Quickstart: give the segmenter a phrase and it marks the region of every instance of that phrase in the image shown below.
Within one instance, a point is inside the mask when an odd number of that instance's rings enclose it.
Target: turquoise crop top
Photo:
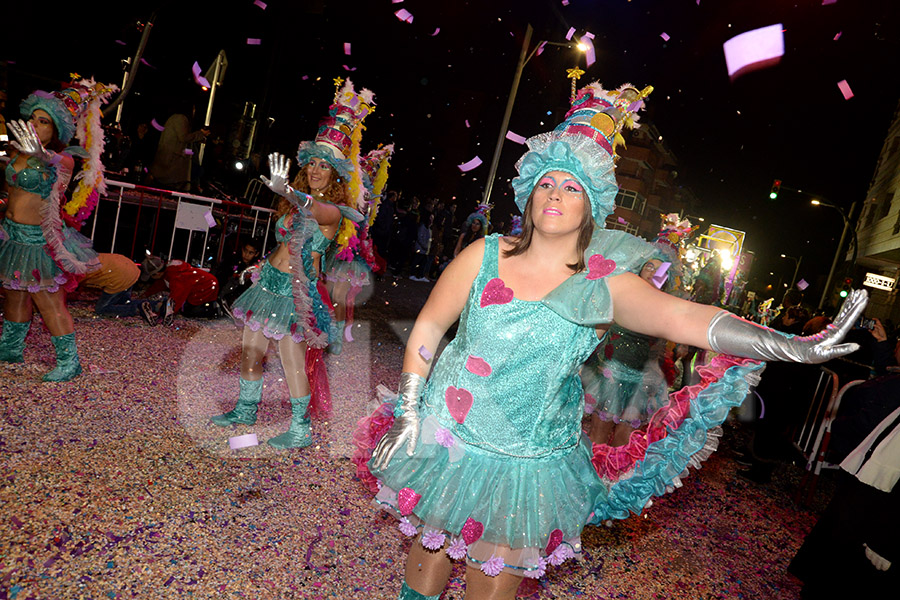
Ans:
[[[27,192],[37,194],[44,199],[48,198],[57,180],[56,169],[48,167],[39,159],[31,157],[27,159],[27,167],[17,172],[13,166],[14,160],[7,164],[5,173],[6,181],[10,186],[19,188]]]
[[[312,252],[316,252],[323,255],[333,240],[328,239],[321,231],[320,227],[316,227],[313,231],[313,235],[309,242],[309,248]],[[282,243],[290,241],[292,235],[292,231],[284,227],[284,222],[286,215],[282,215],[276,223],[275,237],[277,242]]]

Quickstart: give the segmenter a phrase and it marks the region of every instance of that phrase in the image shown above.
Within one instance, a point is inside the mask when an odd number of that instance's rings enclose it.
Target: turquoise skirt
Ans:
[[[26,291],[33,293],[41,291],[55,292],[69,281],[71,276],[60,268],[46,250],[46,241],[40,225],[27,225],[15,222],[7,218],[0,222],[0,282],[6,289]],[[92,247],[92,242],[74,229],[63,227],[64,246],[81,262],[88,263],[97,260],[97,256]]]

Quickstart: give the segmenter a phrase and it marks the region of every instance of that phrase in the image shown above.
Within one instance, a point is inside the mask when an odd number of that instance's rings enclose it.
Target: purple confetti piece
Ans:
[[[351,55],[351,43],[347,42],[343,44],[344,50],[345,55]]]
[[[784,55],[783,25],[779,23],[743,33],[730,39],[723,44],[724,53],[729,76],[733,76],[742,69],[751,65],[775,60]]]
[[[538,55],[542,54],[547,43],[546,41],[542,41],[538,47],[536,51],[536,55]]]
[[[140,61],[143,64],[150,68],[152,68],[156,69],[156,67],[155,67],[148,62],[145,58],[141,58]]]
[[[574,34],[576,30],[574,27],[570,27],[565,37],[566,40],[571,40],[571,39]]]
[[[470,125],[468,120],[465,120],[465,124],[467,128],[470,128]]]
[[[186,148],[183,150],[183,154],[187,156],[193,156],[194,152],[191,148]]]
[[[842,31],[840,32],[839,32],[834,36],[833,41],[838,41],[842,35]]]
[[[568,6],[569,4],[569,0],[561,0],[561,4],[564,6]]]
[[[212,211],[207,211],[204,215],[204,219],[205,219],[209,227],[215,227],[217,224],[211,212]]]
[[[233,450],[249,447],[258,446],[259,444],[257,434],[252,433],[239,436],[235,436],[228,439],[229,447]]]
[[[343,65],[342,65],[344,69],[351,72],[356,70],[356,67],[352,67],[352,68],[345,64]]]
[[[586,60],[586,66],[589,67],[596,61],[596,56],[594,46],[591,39],[585,35],[579,41],[587,47],[584,53]]]
[[[198,62],[196,60],[192,66],[192,72],[195,83],[203,87],[208,88],[211,86],[208,80],[200,74],[201,72],[201,68]]]
[[[854,95],[849,85],[846,80],[842,80],[837,84],[845,100],[851,99]]]
[[[525,137],[508,130],[505,137],[509,140],[520,144],[524,144],[526,140]]]
[[[437,36],[440,31],[440,27],[437,27],[433,33],[432,32],[431,37]]]
[[[838,1],[836,0],[822,0],[822,4],[823,6],[826,5],[834,4]]]
[[[661,32],[660,36],[664,41],[668,41],[670,40],[670,36],[665,32]]]
[[[433,354],[423,345],[418,350],[419,355],[427,362],[433,358]]]
[[[594,34],[589,31],[586,31],[583,37],[587,37],[587,38],[592,40],[595,38]]]
[[[261,39],[259,38],[247,38],[246,44],[249,45],[261,45]]]
[[[254,5],[257,6],[263,10],[266,10],[267,6],[267,4],[261,0],[254,0]]]
[[[809,283],[807,282],[803,279],[802,279],[796,283],[796,287],[802,291],[809,287]]]
[[[158,131],[162,132],[165,128],[157,122],[155,118],[151,120],[151,126]]]
[[[304,81],[309,79],[309,76],[308,75],[304,75],[300,78],[303,80],[304,80]]]
[[[404,21],[411,24],[413,21],[413,16],[408,10],[404,9],[400,9],[394,13],[399,20]]]
[[[124,41],[117,39],[116,38],[115,43],[120,45],[125,46],[126,44]]]
[[[397,3],[401,3],[405,0],[392,0],[392,3],[397,4]]]
[[[625,219],[621,217],[617,217],[618,224],[619,223],[625,225],[629,224],[628,223]]]
[[[476,168],[477,167],[482,164],[482,160],[478,155],[472,159],[458,166],[458,167],[462,172],[466,172]]]

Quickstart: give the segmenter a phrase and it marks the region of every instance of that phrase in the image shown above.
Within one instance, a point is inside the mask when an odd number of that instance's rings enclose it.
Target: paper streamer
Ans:
[[[257,38],[247,38],[247,45],[261,45],[261,39]]]
[[[482,164],[482,160],[478,155],[472,159],[458,166],[458,167],[462,172],[466,172],[471,170],[477,167]]]
[[[263,10],[267,9],[267,4],[261,0],[254,0],[254,5],[257,6]]]
[[[204,215],[204,217],[209,227],[215,227],[217,224],[211,212],[212,211],[207,211]]]
[[[802,291],[809,287],[809,283],[807,282],[803,279],[802,279],[795,284],[798,289]]]
[[[525,137],[508,130],[505,137],[507,139],[520,144],[525,144],[526,139]]]
[[[567,40],[571,40],[571,39],[574,34],[576,30],[574,27],[570,27],[570,28],[567,33],[565,39]]]
[[[348,42],[343,44],[344,50],[345,55],[351,55],[351,43]]]
[[[779,23],[740,34],[723,43],[723,47],[729,76],[733,76],[742,69],[755,64],[777,59],[784,55],[783,25]]]
[[[232,437],[228,440],[230,448],[233,450],[249,447],[258,446],[259,444],[257,434],[252,433],[239,436]]]
[[[842,80],[837,84],[845,100],[851,99],[854,95],[849,85],[846,80]]]
[[[399,20],[404,21],[411,24],[413,21],[413,16],[408,10],[404,9],[400,9],[394,13]]]
[[[155,118],[151,120],[151,126],[155,129],[160,132],[164,131],[164,126],[160,125],[156,120]]]
[[[433,358],[433,354],[423,345],[418,350],[419,355],[427,362]]]
[[[203,87],[209,88],[210,84],[208,80],[200,74],[201,72],[201,68],[197,61],[195,61],[192,66],[192,72],[194,80],[197,84]]]

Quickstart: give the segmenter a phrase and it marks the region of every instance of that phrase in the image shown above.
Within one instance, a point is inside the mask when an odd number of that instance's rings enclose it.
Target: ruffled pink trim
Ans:
[[[308,347],[306,353],[306,372],[310,387],[311,398],[309,408],[311,418],[322,419],[329,417],[332,409],[329,384],[323,356],[325,349]]]
[[[692,386],[685,387],[669,395],[669,403],[656,411],[651,417],[646,429],[633,431],[628,442],[625,446],[614,447],[604,444],[594,444],[592,463],[599,476],[604,479],[613,482],[632,470],[637,462],[644,459],[648,445],[654,443],[667,437],[669,431],[677,429],[686,418],[690,416],[690,402],[712,383],[720,379],[728,368],[738,365],[757,364],[755,360],[723,355],[718,355],[707,365],[698,367],[697,371],[701,378],[701,382]]]
[[[356,465],[356,475],[367,488],[373,493],[377,493],[379,489],[379,482],[370,472],[367,465],[378,442],[394,423],[393,411],[394,407],[393,403],[385,402],[378,407],[374,413],[359,420],[353,435],[353,442],[356,448],[351,459],[352,463]]]

